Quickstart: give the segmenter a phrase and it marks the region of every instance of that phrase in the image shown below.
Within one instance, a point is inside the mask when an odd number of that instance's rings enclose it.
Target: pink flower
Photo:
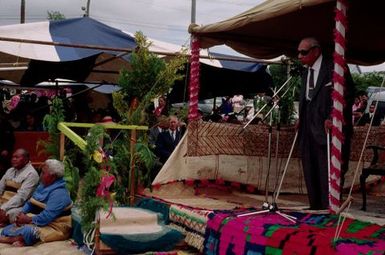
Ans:
[[[110,193],[109,194],[109,189],[114,182],[115,181],[115,177],[112,175],[108,175],[110,176],[103,176],[101,179],[101,181],[97,189],[96,195],[100,197],[103,197],[108,198]]]
[[[18,104],[20,101],[20,96],[18,95],[16,95],[12,97],[11,100],[10,104],[7,106],[10,111],[16,108]]]

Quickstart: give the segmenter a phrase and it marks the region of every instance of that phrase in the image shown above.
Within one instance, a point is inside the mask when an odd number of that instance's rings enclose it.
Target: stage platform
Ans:
[[[286,175],[282,177],[295,134],[294,127],[288,127],[272,131],[271,144],[271,159],[268,158],[269,144],[268,126],[255,125],[243,130],[241,125],[237,125],[197,121],[189,124],[188,131],[154,180],[152,191],[146,190],[142,194],[142,199],[158,201],[168,206],[170,222],[186,235],[186,242],[205,254],[293,254],[283,251],[286,247],[297,254],[355,254],[350,251],[362,251],[362,254],[384,254],[377,251],[385,249],[383,241],[385,228],[383,197],[370,197],[367,212],[359,211],[362,205],[358,178],[354,179],[354,172],[357,167],[366,133],[366,127],[355,127],[349,169],[345,182],[347,193],[352,185],[354,202],[342,213],[349,227],[356,228],[356,224],[376,229],[376,233],[364,230],[364,235],[352,235],[344,228],[340,235],[344,240],[334,240],[333,230],[336,226],[336,217],[328,215],[326,211],[305,211],[309,206],[307,201],[306,190],[303,179],[301,161],[297,145],[294,146],[293,154],[288,164]],[[235,220],[236,223],[228,223],[244,212],[262,210],[262,205],[265,200],[265,190],[269,191],[268,202],[272,202],[273,195],[281,178],[283,182],[281,193],[276,202],[280,210],[290,214],[296,214],[300,220],[295,223],[277,220],[276,213],[268,213],[244,219],[247,224]],[[281,238],[290,239],[289,235],[284,237],[280,231],[288,226],[302,232],[323,240],[315,246],[310,245],[313,253],[305,249],[301,252],[301,244],[284,243]],[[385,127],[378,127],[373,129],[368,138],[368,144],[381,145],[385,140]],[[368,165],[372,157],[371,150],[365,150],[362,158],[363,162],[358,169]],[[231,228],[225,233],[221,232],[227,224],[243,225],[245,229]],[[308,219],[313,223],[318,216],[325,220],[320,226],[310,225]],[[361,238],[371,240],[373,245],[357,245]],[[380,184],[379,177],[373,176],[366,184]],[[272,223],[274,231],[263,225],[264,221]],[[211,226],[211,220],[216,220],[216,229]],[[247,228],[256,228],[256,231],[248,232]],[[320,230],[327,226],[327,233]],[[279,233],[278,240],[274,233]],[[306,232],[310,227],[314,230]],[[261,239],[266,241],[254,242]],[[219,222],[217,216],[222,218]]]
[[[206,250],[210,247],[213,247],[213,243],[209,244],[209,240],[213,239],[213,235],[217,237],[225,234],[209,228],[211,219],[215,218],[217,214],[227,214],[226,222],[238,213],[261,210],[262,204],[265,200],[265,195],[245,193],[233,188],[214,186],[201,188],[196,185],[188,185],[182,182],[176,182],[171,184],[162,186],[152,191],[144,190],[138,201],[145,201],[146,209],[150,209],[152,203],[160,203],[168,208],[169,220],[170,224],[185,234],[187,244],[206,254],[219,254],[219,246],[212,250]],[[381,247],[385,249],[381,241],[384,237],[385,229],[384,207],[385,197],[374,196],[372,193],[368,198],[368,212],[361,211],[361,193],[353,193],[354,200],[350,208],[341,214],[347,217],[348,226],[353,227],[357,225],[371,226],[377,231],[361,238],[370,238],[376,244],[371,251],[369,246],[359,248],[374,253]],[[331,234],[336,222],[335,216],[329,216],[327,211],[307,211],[307,196],[302,194],[282,193],[276,201],[281,212],[297,215],[302,219],[313,219],[320,217],[328,222],[328,238],[318,245],[330,247],[329,251],[334,248]],[[266,213],[259,216],[251,216],[251,221],[259,217],[265,222],[277,220],[276,213]],[[354,253],[345,253],[347,245],[339,241],[340,248],[335,250],[335,254],[356,254]],[[303,227],[307,228],[305,221],[299,221],[297,225],[290,225],[290,228],[298,228],[301,232]],[[252,232],[248,238],[262,238],[261,232]],[[358,238],[354,235],[350,235],[348,232],[343,234],[344,239],[352,241],[348,238]],[[221,254],[248,254],[247,252],[256,251],[252,249],[238,253],[225,252]],[[281,228],[281,216],[275,225],[277,229]],[[312,231],[310,235],[325,234],[325,232]],[[271,251],[272,246],[268,248],[268,242],[263,252]],[[242,238],[234,236],[230,238],[238,238],[240,242],[245,242]],[[284,227],[292,222],[284,221]],[[229,242],[226,247],[236,245]],[[251,244],[244,244],[248,247],[255,247]],[[283,253],[265,253],[268,254],[287,254]],[[271,201],[271,193],[267,199]],[[279,247],[275,247],[276,251],[279,252]],[[240,231],[235,229],[229,232]],[[310,254],[308,253],[295,253],[299,254]],[[260,246],[258,252],[262,251]],[[216,242],[220,242],[219,238]]]
[[[273,145],[279,144],[272,155],[271,169],[267,169],[267,140],[265,127],[254,127],[242,132],[240,126],[230,125],[226,126],[206,123],[196,123],[187,133],[155,179],[152,188],[138,191],[136,207],[162,214],[166,226],[183,234],[185,243],[194,248],[197,254],[347,254],[382,254],[385,249],[385,219],[384,197],[368,196],[368,212],[361,212],[361,195],[358,191],[358,186],[354,184],[353,204],[342,213],[346,219],[339,237],[335,241],[334,236],[338,218],[325,211],[305,211],[308,206],[298,151],[294,154],[283,182],[281,193],[276,202],[279,211],[298,217],[297,221],[291,222],[274,212],[238,217],[240,214],[260,211],[266,199],[264,192],[267,187],[268,192],[267,201],[271,202],[287,158],[294,134],[292,129],[283,129],[278,140],[278,133],[273,134]],[[365,131],[361,129],[355,133],[355,140],[351,160],[351,170],[348,175],[346,184],[350,187],[359,152],[359,146]],[[369,142],[375,142],[385,134],[385,129],[378,129]],[[365,165],[371,157],[370,151],[364,154]],[[270,176],[266,188],[265,183],[268,172]],[[376,177],[370,183],[379,183]],[[175,250],[176,255],[181,250]]]

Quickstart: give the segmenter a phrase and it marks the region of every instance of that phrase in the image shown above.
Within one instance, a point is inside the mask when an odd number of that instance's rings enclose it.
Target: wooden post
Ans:
[[[137,137],[136,133],[136,129],[132,129],[134,130],[131,130],[130,147],[130,153],[131,157],[130,161],[130,178],[129,180],[130,196],[129,203],[130,201],[130,206],[133,206],[135,197],[136,180],[135,179],[135,162],[134,157],[136,141]]]
[[[95,227],[95,254],[100,254],[100,249],[101,251],[100,246],[101,246],[100,243],[100,219],[101,218],[97,217],[97,221]],[[99,217],[98,212],[96,212],[96,213]]]
[[[59,145],[60,143],[59,154],[60,159],[62,162],[64,158],[65,148],[65,136],[61,131],[60,136],[60,141]]]

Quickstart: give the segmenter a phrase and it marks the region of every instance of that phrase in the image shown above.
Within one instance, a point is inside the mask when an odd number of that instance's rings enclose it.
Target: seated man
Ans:
[[[11,161],[12,167],[8,169],[0,181],[0,227],[2,227],[9,224],[9,221],[13,222],[16,216],[21,210],[24,204],[31,196],[39,181],[39,175],[31,164],[29,158],[29,153],[24,149],[18,149],[13,153]]]
[[[12,244],[16,246],[32,245],[38,241],[47,242],[64,240],[69,238],[71,231],[71,212],[72,202],[64,180],[64,166],[62,162],[54,159],[47,159],[42,168],[41,181],[35,192],[33,193],[32,197],[24,206],[21,213],[18,214],[14,223],[5,227],[1,233],[0,242]]]

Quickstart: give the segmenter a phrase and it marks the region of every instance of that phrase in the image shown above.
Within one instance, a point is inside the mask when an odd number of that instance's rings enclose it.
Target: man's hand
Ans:
[[[300,121],[301,120],[297,119],[294,125],[295,131],[298,131],[300,125]]]
[[[19,226],[32,223],[32,218],[21,212],[22,213],[20,213],[16,216],[15,223],[18,227]]]
[[[327,119],[327,121],[326,119],[324,123],[325,133],[328,133],[331,129],[333,125],[331,120]]]

